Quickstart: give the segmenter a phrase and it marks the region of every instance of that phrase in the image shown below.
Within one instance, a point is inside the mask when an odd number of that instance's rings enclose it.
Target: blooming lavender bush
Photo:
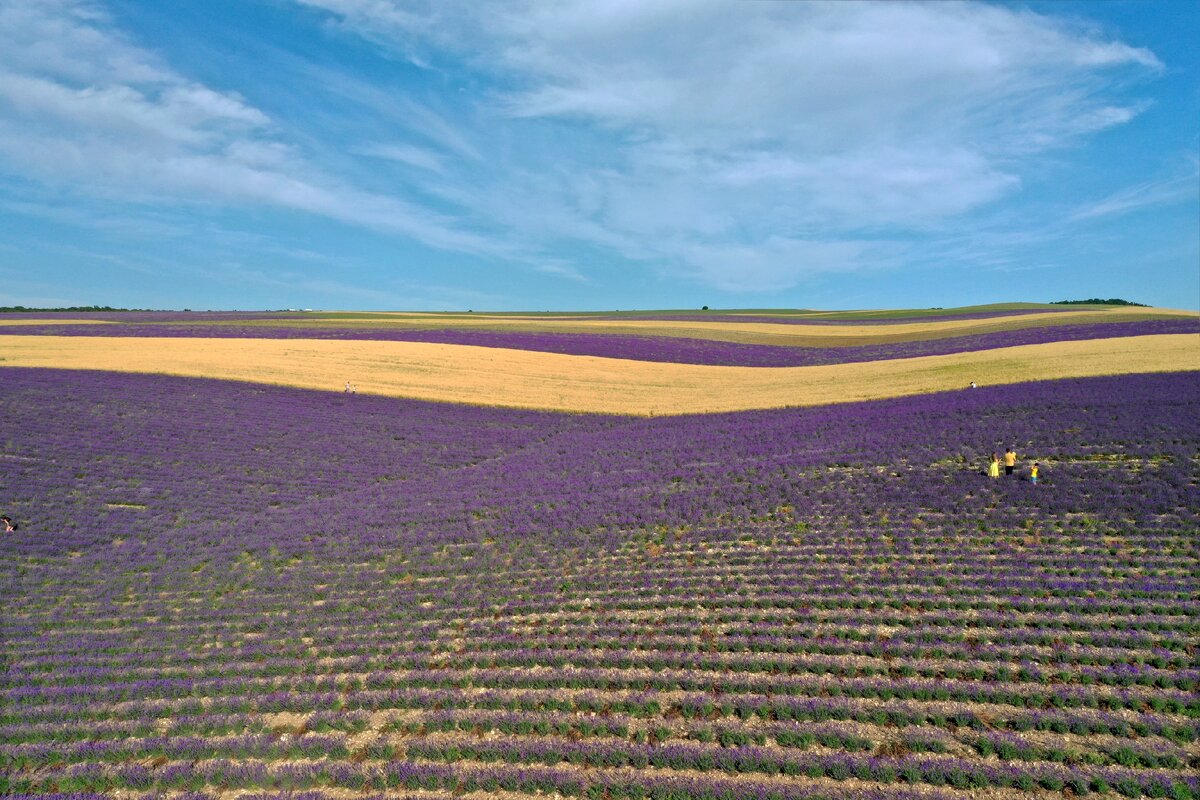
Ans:
[[[588,416],[478,408],[165,377],[3,369],[0,509],[21,524],[0,541],[0,794],[35,797],[417,797],[550,795],[603,798],[950,798],[985,791],[1189,799],[1197,795],[1197,454],[1200,450],[1200,377],[1192,373],[1060,381],[830,407],[658,419]],[[1014,477],[981,476],[988,454],[1012,445],[1021,458]],[[1044,469],[1037,486],[1024,479],[1033,459]]]

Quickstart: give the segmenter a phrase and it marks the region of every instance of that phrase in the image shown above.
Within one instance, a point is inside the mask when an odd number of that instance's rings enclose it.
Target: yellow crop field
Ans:
[[[917,322],[892,322],[872,324],[826,324],[791,322],[620,319],[546,316],[506,316],[479,314],[390,313],[356,314],[352,317],[337,316],[258,320],[236,323],[241,325],[302,328],[351,327],[428,329],[434,328],[681,337],[740,343],[809,347],[849,346],[926,340],[1062,324],[1088,324],[1186,316],[1196,316],[1195,312],[1155,308],[1116,307],[1107,309],[1014,314],[994,317],[948,320],[928,319]]]
[[[226,379],[335,391],[351,380],[361,393],[439,401],[567,411],[657,415],[729,411],[848,402],[958,389],[973,381],[983,385],[1114,374],[1200,370],[1200,336],[1191,333],[1048,343],[937,356],[824,366],[772,368],[671,364],[493,348],[412,342],[317,340],[10,336],[0,338],[0,366],[93,369]]]

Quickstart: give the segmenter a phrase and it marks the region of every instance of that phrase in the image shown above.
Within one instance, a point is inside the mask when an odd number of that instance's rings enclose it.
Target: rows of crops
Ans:
[[[543,794],[603,798],[926,798],[1082,795],[1187,799],[1200,794],[1197,685],[1200,380],[1195,374],[1131,376],[994,388],[849,406],[664,419],[635,419],[482,409],[158,377],[7,369],[1,406],[4,509],[23,524],[1,542],[0,794],[31,795],[522,797]],[[992,480],[980,474],[988,454],[1012,444],[1023,458],[1015,475]],[[1025,479],[1033,459],[1043,466],[1038,486]]]

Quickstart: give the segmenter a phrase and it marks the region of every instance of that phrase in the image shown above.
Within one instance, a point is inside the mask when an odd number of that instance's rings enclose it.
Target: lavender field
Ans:
[[[424,342],[501,348],[657,362],[724,366],[787,367],[853,363],[969,352],[1041,343],[1167,334],[1200,333],[1200,319],[1182,318],[1084,324],[1045,325],[1005,331],[890,343],[817,347],[739,343],[691,337],[455,329],[404,330],[373,328],[326,328],[305,326],[285,327],[229,324],[211,325],[118,323],[107,325],[15,325],[0,327],[0,336],[15,335],[201,338],[327,339]]]
[[[1200,374],[1143,375],[1027,384],[829,407],[651,419],[502,410],[159,376],[3,368],[0,510],[21,526],[0,540],[0,795],[49,797],[567,797],[671,800],[1141,797],[1186,800],[1199,796]],[[1021,457],[1015,476],[985,477],[987,456],[1012,445]]]

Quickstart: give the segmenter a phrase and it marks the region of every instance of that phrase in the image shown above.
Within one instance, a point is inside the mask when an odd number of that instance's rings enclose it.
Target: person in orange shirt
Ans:
[[[1006,451],[1004,455],[1005,475],[1010,476],[1014,473],[1015,465],[1017,459],[1017,455],[1011,446]]]

